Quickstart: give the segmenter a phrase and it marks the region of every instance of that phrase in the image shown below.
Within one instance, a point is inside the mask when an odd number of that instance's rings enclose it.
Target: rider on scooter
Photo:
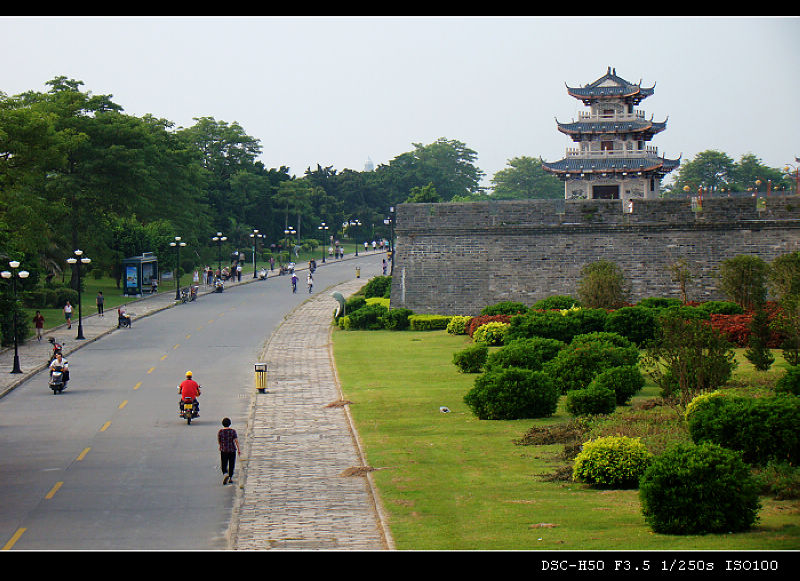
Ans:
[[[57,351],[54,358],[49,366],[51,375],[54,369],[59,368],[62,372],[62,380],[64,389],[66,389],[67,383],[69,380],[69,371],[68,362],[63,357],[61,351]]]
[[[185,378],[178,387],[178,390],[180,394],[179,407],[179,412],[182,408],[182,403],[184,398],[191,397],[199,417],[199,403],[197,397],[202,394],[198,383],[192,379],[192,371],[186,371]]]

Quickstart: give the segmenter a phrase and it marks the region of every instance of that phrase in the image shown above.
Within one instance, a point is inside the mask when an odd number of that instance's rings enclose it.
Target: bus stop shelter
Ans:
[[[158,280],[158,262],[156,256],[150,252],[146,252],[139,256],[131,257],[123,259],[122,262],[124,281],[123,296],[141,296],[144,292],[150,292],[153,282]]]

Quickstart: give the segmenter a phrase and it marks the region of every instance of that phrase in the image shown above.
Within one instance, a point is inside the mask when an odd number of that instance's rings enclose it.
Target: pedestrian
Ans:
[[[307,277],[308,292],[312,294],[313,280],[311,273],[309,273]]]
[[[96,298],[96,302],[99,316],[102,317],[104,316],[104,297],[102,291],[99,291],[97,296]]]
[[[226,417],[222,421],[223,428],[218,431],[218,440],[221,462],[221,469],[224,476],[223,481],[223,485],[232,483],[237,453],[240,457],[241,453],[236,430],[230,427],[231,423],[230,419]]]
[[[293,293],[296,293],[297,287],[297,277],[296,273],[292,272],[291,280],[292,290]]]
[[[41,341],[43,329],[44,322],[44,318],[38,309],[34,317],[33,316],[33,321],[35,325],[36,331],[37,341]]]
[[[241,282],[242,270],[242,268],[241,263],[238,263],[236,267],[237,279],[238,282]]]
[[[65,319],[68,325],[68,329],[71,329],[71,320],[73,308],[69,301],[67,300],[65,305],[63,309]]]
[[[213,281],[213,270],[209,265],[206,270],[206,277],[207,285],[211,285]]]
[[[386,276],[387,272],[387,263],[385,259],[383,259],[382,264],[382,271],[384,276]]]
[[[270,267],[270,271],[273,271],[274,269],[274,257],[272,256],[271,255],[269,259]]]

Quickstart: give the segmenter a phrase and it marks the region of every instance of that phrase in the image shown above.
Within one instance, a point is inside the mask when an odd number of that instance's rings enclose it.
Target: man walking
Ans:
[[[218,431],[218,439],[221,461],[221,469],[224,475],[223,486],[232,482],[235,466],[236,456],[241,454],[237,434],[233,428],[230,428],[231,420],[227,417],[222,420],[223,428]]]

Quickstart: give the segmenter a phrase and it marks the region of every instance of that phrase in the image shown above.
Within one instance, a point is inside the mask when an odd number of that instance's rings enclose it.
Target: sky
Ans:
[[[191,127],[200,116],[237,124],[262,144],[261,160],[267,168],[286,166],[298,177],[317,166],[363,171],[369,159],[375,166],[441,138],[460,141],[477,153],[474,164],[485,173],[484,186],[515,157],[528,156],[556,162],[573,143],[557,129],[556,120],[569,123],[587,108],[567,94],[566,87],[590,84],[612,67],[621,78],[656,90],[637,107],[655,121],[667,121],[667,128],[650,142],[664,157],[689,161],[699,152],[711,149],[723,152],[736,161],[751,152],[769,167],[782,167],[800,155],[800,18],[792,16],[750,17],[420,17],[406,16],[362,17],[203,17],[0,16],[0,91],[10,96],[30,90],[47,92],[46,82],[61,75],[83,82],[83,91],[109,95],[128,115],[151,115],[172,121],[176,127]]]

